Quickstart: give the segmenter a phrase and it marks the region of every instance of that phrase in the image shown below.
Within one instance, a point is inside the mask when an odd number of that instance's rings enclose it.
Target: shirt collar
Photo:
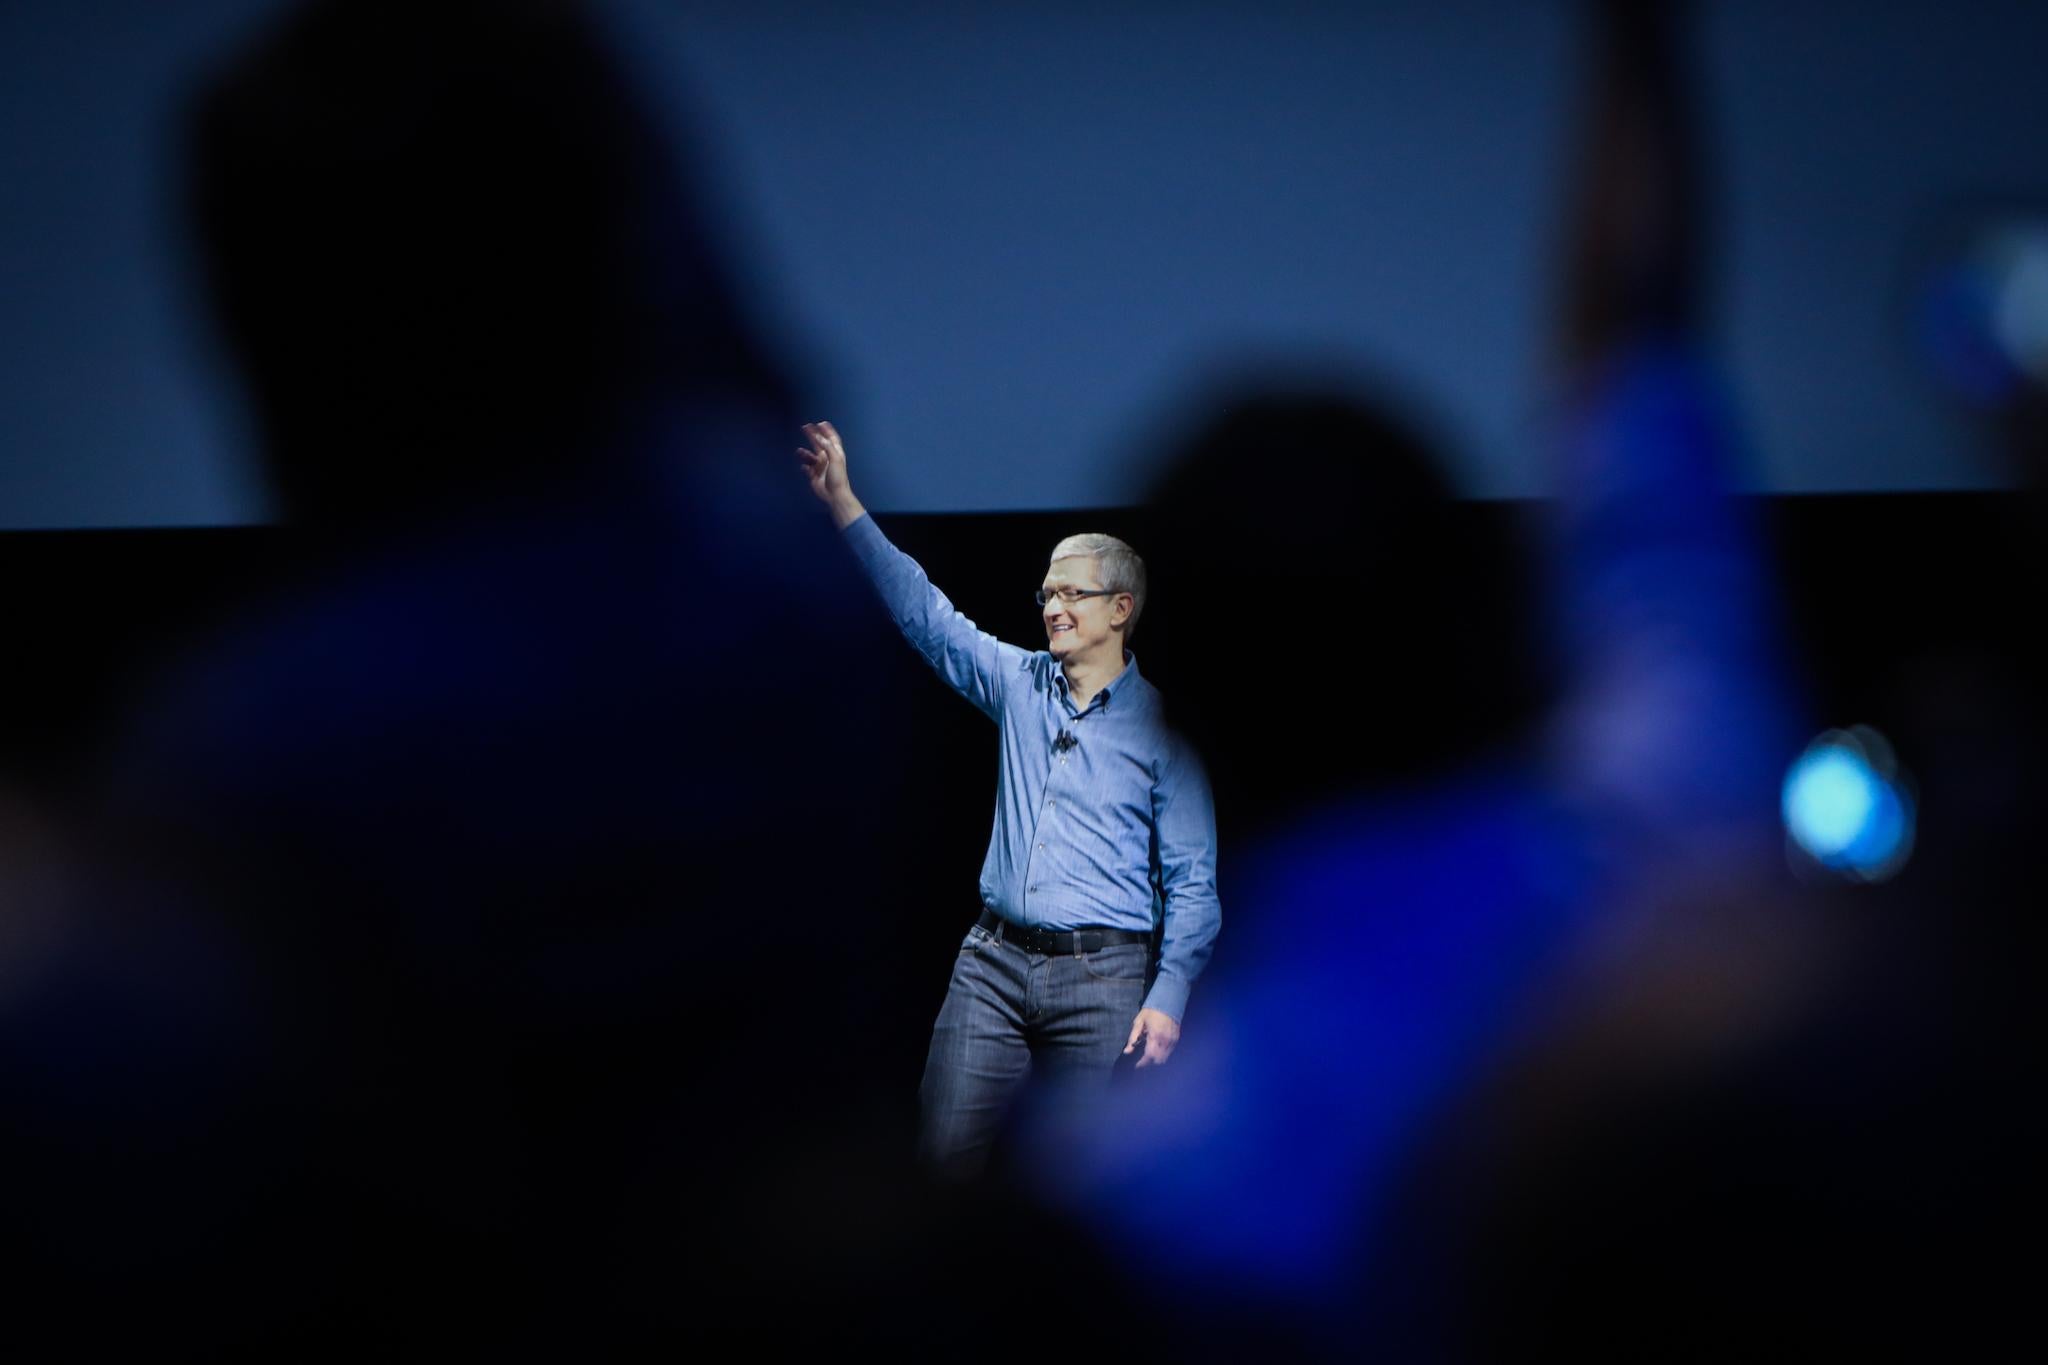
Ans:
[[[1103,708],[1107,709],[1114,696],[1125,690],[1138,675],[1138,664],[1134,653],[1126,650],[1124,655],[1125,666],[1114,679],[1103,687],[1097,695]],[[1063,699],[1067,697],[1070,689],[1063,668],[1056,664],[1054,671],[1055,686]],[[1091,699],[1091,706],[1097,703]]]

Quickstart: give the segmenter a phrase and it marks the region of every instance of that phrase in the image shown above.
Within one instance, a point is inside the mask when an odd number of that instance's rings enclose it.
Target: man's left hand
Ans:
[[[1136,1065],[1138,1069],[1163,1064],[1174,1050],[1180,1035],[1180,1025],[1171,1017],[1156,1009],[1145,1008],[1140,1010],[1134,1021],[1123,1055],[1130,1055],[1143,1038],[1144,1046],[1142,1054]]]

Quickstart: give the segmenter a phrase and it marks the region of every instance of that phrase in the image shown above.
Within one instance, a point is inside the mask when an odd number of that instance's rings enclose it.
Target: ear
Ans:
[[[1127,622],[1134,609],[1134,597],[1128,593],[1119,593],[1113,600],[1113,606],[1110,624],[1114,628],[1120,628]]]

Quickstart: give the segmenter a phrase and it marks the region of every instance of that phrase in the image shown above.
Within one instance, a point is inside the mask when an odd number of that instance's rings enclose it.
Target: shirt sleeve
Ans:
[[[1198,759],[1186,744],[1175,740],[1163,761],[1153,789],[1153,811],[1163,909],[1163,929],[1159,969],[1144,1005],[1181,1021],[1192,984],[1207,964],[1220,927],[1221,911],[1216,889],[1216,829],[1212,794]]]
[[[948,685],[993,719],[998,715],[1006,682],[1024,668],[1028,653],[979,629],[931,583],[918,563],[893,545],[868,516],[863,514],[844,530],[856,558],[904,636]]]

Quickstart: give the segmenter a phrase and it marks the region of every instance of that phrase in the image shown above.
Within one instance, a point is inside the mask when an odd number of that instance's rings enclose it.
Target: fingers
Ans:
[[[1178,1024],[1168,1015],[1148,1008],[1141,1011],[1134,1023],[1131,1038],[1124,1051],[1127,1056],[1138,1040],[1140,1033],[1144,1034],[1145,1045],[1143,1053],[1136,1065],[1136,1069],[1161,1065],[1168,1059],[1177,1044],[1179,1033]]]
[[[829,464],[835,461],[843,462],[845,458],[843,443],[830,422],[804,423],[802,429],[807,439],[811,442],[815,457]]]
[[[816,485],[829,469],[830,461],[822,438],[816,425],[806,423],[802,428],[804,435],[811,443],[810,447],[799,447],[796,452],[801,472]]]

